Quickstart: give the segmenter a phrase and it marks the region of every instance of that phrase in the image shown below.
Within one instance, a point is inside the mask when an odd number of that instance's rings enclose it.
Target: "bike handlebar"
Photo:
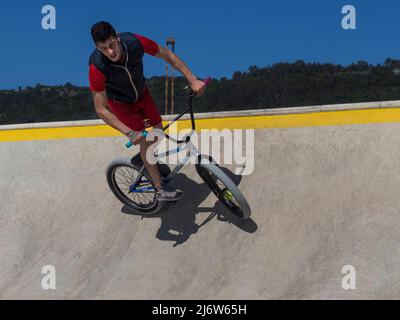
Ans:
[[[207,86],[210,81],[211,83],[212,79],[210,76],[203,80],[203,81],[206,85]]]
[[[190,85],[189,85],[185,87],[185,90],[189,93],[191,97],[190,102],[194,95],[196,95],[193,90],[192,90]],[[210,77],[205,78],[207,79],[201,80],[205,83],[206,87],[212,80],[212,78]],[[141,134],[142,137],[146,138],[148,134],[148,132],[144,130]],[[126,145],[127,148],[131,148],[133,145],[133,144],[130,140]],[[187,111],[183,112],[186,113]]]
[[[144,130],[144,131],[141,132],[141,136],[145,138],[147,137],[148,133],[148,132]],[[127,148],[131,148],[133,145],[133,144],[130,140],[127,144],[126,142],[126,146]]]
[[[185,89],[189,94],[190,96],[194,96],[196,95],[194,91],[192,90],[191,85],[187,85],[185,88]],[[205,84],[207,87],[208,83],[213,79],[211,77],[207,77],[206,79],[202,80]]]

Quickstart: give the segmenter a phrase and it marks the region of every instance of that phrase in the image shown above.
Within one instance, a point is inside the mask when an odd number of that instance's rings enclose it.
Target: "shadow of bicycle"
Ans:
[[[201,207],[201,204],[212,192],[204,182],[200,184],[189,178],[183,174],[178,174],[171,183],[172,186],[179,188],[185,192],[184,196],[178,203],[164,207],[162,211],[154,215],[148,216],[144,216],[137,213],[125,206],[120,210],[125,214],[139,216],[148,219],[161,218],[161,224],[156,236],[159,240],[175,242],[173,246],[175,247],[186,242],[192,235],[197,233],[199,229],[214,219],[222,222],[231,224],[244,231],[250,233],[254,233],[257,229],[257,224],[251,219],[247,220],[243,220],[231,213],[215,196],[215,203],[213,207]],[[236,185],[239,185],[242,177],[234,174],[228,169],[220,167]],[[206,218],[199,224],[195,223],[197,214],[206,215]]]

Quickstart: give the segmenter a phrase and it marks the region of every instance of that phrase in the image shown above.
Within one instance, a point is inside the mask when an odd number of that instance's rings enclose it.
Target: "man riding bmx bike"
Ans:
[[[96,111],[99,117],[110,126],[127,136],[134,145],[139,145],[141,157],[156,189],[156,194],[159,201],[175,201],[180,199],[184,193],[180,190],[175,189],[161,181],[160,175],[157,164],[153,165],[147,161],[146,154],[149,147],[153,142],[148,142],[141,134],[145,128],[144,120],[149,119],[150,125],[155,128],[162,129],[162,120],[158,109],[145,82],[142,59],[145,53],[164,60],[183,74],[190,84],[193,91],[198,95],[204,94],[205,83],[196,78],[185,63],[176,55],[167,48],[162,47],[152,40],[140,35],[127,32],[117,33],[110,23],[101,21],[93,25],[91,34],[96,47],[89,59],[89,76],[90,86]]]

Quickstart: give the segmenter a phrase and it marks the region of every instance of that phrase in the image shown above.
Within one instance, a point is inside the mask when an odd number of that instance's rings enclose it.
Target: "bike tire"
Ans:
[[[121,202],[134,211],[142,215],[152,215],[157,213],[161,210],[164,205],[163,203],[158,201],[155,196],[155,191],[154,194],[154,198],[152,202],[146,205],[135,202],[132,198],[128,197],[120,187],[117,180],[116,175],[118,168],[124,168],[133,172],[129,174],[125,173],[128,178],[131,177],[134,179],[132,174],[136,171],[136,177],[139,173],[140,169],[135,165],[131,163],[131,159],[127,158],[120,158],[112,161],[107,167],[106,172],[107,182],[110,188],[113,193]],[[149,184],[154,187],[149,176],[147,172],[143,172],[143,176],[147,179]],[[127,180],[126,184],[130,182]]]
[[[245,197],[235,184],[214,162],[210,157],[200,156],[196,165],[196,169],[199,175],[210,188],[220,201],[235,215],[244,220],[248,220],[251,215],[251,209]],[[230,199],[227,198],[227,191],[230,191],[229,197]],[[224,188],[217,182],[220,181],[224,187]],[[232,201],[233,197],[235,201]]]

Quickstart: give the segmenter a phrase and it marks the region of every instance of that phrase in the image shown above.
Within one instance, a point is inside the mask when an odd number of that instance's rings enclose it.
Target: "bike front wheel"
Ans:
[[[217,165],[213,163],[212,159],[201,157],[196,165],[197,173],[210,188],[217,197],[231,212],[240,218],[246,220],[250,218],[251,212],[250,207],[246,199],[236,185]]]
[[[131,159],[125,158],[120,158],[111,162],[107,168],[106,173],[108,185],[116,197],[125,205],[136,212],[143,215],[151,215],[160,211],[163,206],[163,204],[157,200],[155,189],[147,172],[140,173],[140,167],[137,166],[131,163]]]

